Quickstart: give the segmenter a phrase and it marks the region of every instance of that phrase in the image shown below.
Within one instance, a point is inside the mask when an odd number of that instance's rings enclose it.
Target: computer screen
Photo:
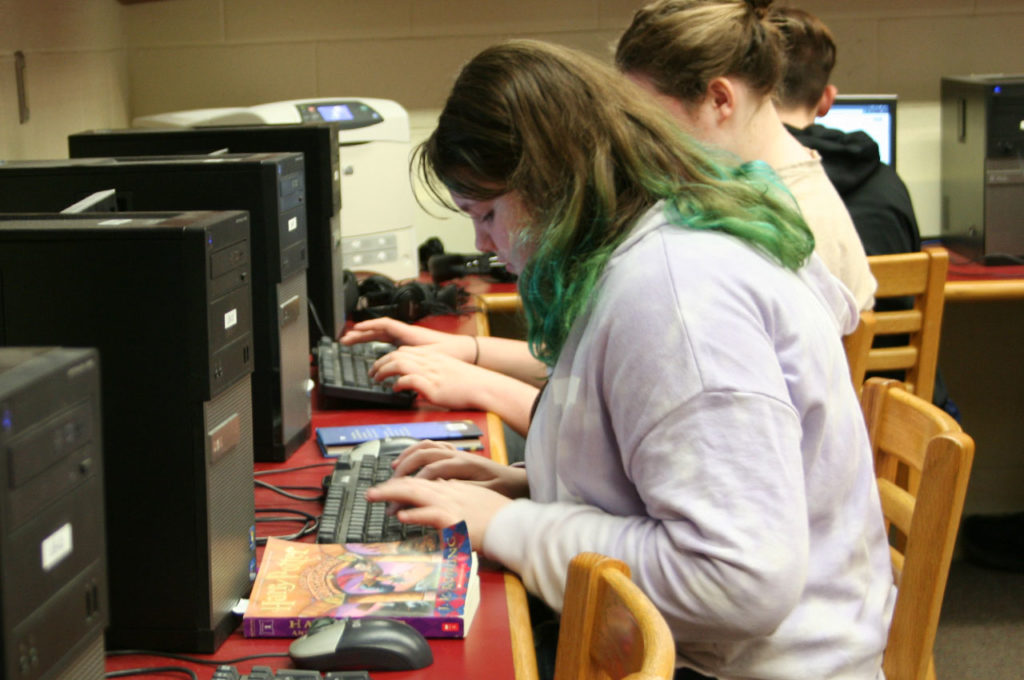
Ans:
[[[815,121],[824,126],[850,132],[862,130],[878,143],[881,161],[895,168],[896,146],[896,117],[897,95],[838,95],[832,107],[824,117],[820,117]]]

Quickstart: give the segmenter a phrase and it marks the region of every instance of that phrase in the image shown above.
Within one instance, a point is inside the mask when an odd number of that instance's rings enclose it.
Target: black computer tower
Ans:
[[[969,258],[990,263],[1017,262],[1024,254],[1024,167],[1020,160],[1024,152],[1024,75],[977,75],[961,77],[944,77],[941,81],[941,236],[946,245]]]
[[[115,189],[120,210],[247,210],[250,215],[251,280],[254,359],[252,386],[255,458],[259,461],[284,461],[310,437],[312,415],[306,282],[307,250],[304,193],[304,160],[300,153],[227,154],[215,157],[193,156],[82,159],[8,162],[0,164],[0,212],[58,211],[101,189]]]
[[[123,157],[127,156],[259,152],[300,152],[304,154],[308,255],[307,285],[310,305],[314,313],[309,318],[310,340],[314,342],[325,334],[337,339],[344,329],[345,309],[340,217],[341,204],[338,136],[340,127],[335,123],[230,126],[189,129],[139,129],[93,130],[72,134],[67,138],[70,157]]]
[[[240,210],[174,213],[0,217],[0,346],[58,345],[97,348],[100,356],[106,529],[110,611],[107,647],[212,653],[239,623],[231,609],[249,592],[254,561],[253,428],[250,378],[253,366],[249,216]]]
[[[99,353],[92,348],[21,347],[0,349],[0,617],[0,677],[23,680],[57,679],[98,680],[104,677],[104,631],[108,618],[107,584],[104,527]]]

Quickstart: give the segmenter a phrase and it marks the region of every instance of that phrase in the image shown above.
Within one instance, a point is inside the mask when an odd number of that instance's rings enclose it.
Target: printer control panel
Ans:
[[[343,129],[356,129],[378,124],[383,121],[383,116],[376,110],[364,102],[356,100],[318,100],[314,102],[301,102],[296,104],[301,120],[306,123],[317,122],[335,122]]]

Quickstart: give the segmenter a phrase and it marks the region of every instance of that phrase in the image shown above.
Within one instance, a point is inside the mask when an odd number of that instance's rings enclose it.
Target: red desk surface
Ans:
[[[1024,265],[987,265],[974,262],[951,250],[949,267],[945,289],[945,298],[947,302],[971,302],[1024,299]]]
[[[418,680],[438,680],[442,678],[483,678],[490,680],[530,679],[536,677],[536,668],[532,661],[532,640],[521,587],[517,580],[500,570],[481,565],[481,603],[465,640],[429,640],[434,656],[434,663],[425,669],[407,672],[371,672],[372,677]],[[413,409],[326,411],[317,410],[314,394],[313,435],[285,462],[255,464],[258,480],[289,489],[290,493],[311,498],[318,496],[323,478],[330,474],[334,462],[322,456],[315,442],[315,428],[323,426],[456,419],[472,419],[485,433],[483,441],[487,455],[496,449],[498,459],[504,460],[504,444],[498,419],[476,411],[455,412],[417,403]],[[256,664],[276,669],[292,667],[290,659],[281,656],[243,661],[238,659],[258,654],[286,653],[291,639],[246,639],[238,628],[214,655],[186,654],[193,657],[234,665],[245,674]],[[216,666],[180,661],[160,656],[108,656],[106,671],[170,665],[191,668],[201,680],[211,678]],[[290,499],[258,485],[255,490],[257,519],[274,514],[259,512],[261,508],[289,508],[319,515],[320,501]],[[439,317],[423,320],[423,325],[454,332],[476,333],[480,315],[464,315],[457,317]],[[302,527],[302,522],[258,522],[256,530],[257,537],[289,535]],[[145,677],[184,677],[178,674],[152,674]],[[315,533],[299,540],[314,541]],[[263,548],[257,548],[259,558]]]

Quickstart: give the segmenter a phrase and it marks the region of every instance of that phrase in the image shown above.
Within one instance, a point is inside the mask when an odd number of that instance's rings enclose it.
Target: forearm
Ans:
[[[476,364],[517,379],[536,388],[541,387],[546,379],[546,368],[544,364],[532,356],[525,341],[498,337],[478,337],[479,351],[476,356]]]
[[[530,413],[539,388],[510,376],[495,371],[491,371],[473,387],[473,395],[474,405],[476,409],[495,413],[518,434],[525,436],[529,426]]]

